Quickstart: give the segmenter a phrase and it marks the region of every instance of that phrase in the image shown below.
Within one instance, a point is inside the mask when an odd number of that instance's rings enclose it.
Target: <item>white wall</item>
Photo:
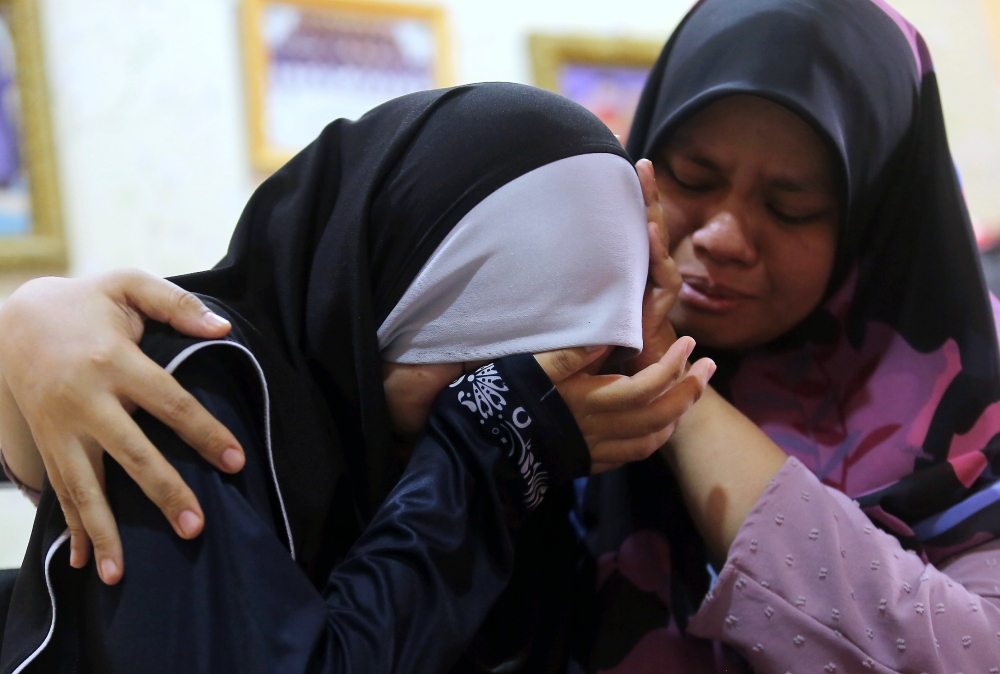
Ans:
[[[56,141],[73,274],[87,274],[123,265],[138,266],[163,275],[196,270],[213,264],[225,249],[228,235],[252,187],[246,156],[235,1],[229,0],[41,0]]]
[[[211,266],[224,252],[232,228],[257,179],[248,168],[236,0],[41,0],[57,143],[73,274],[87,274],[123,265],[139,266],[165,276]],[[444,3],[450,9],[457,81],[530,80],[525,36],[529,30],[638,34],[664,40],[685,9],[686,0],[616,2],[613,13],[603,3],[455,0]]]

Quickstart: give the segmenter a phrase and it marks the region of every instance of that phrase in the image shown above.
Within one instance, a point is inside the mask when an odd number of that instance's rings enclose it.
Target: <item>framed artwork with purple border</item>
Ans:
[[[663,46],[662,42],[580,36],[562,36],[534,34],[529,39],[535,85],[559,93],[591,110],[625,143],[639,97],[649,72]]]
[[[269,172],[278,168],[317,136],[325,125],[338,118],[356,119],[368,110],[392,98],[416,91],[450,85],[449,47],[443,10],[437,6],[364,0],[243,0],[243,43],[247,90],[251,159],[255,168]]]
[[[32,269],[44,272],[60,272],[66,267],[66,251],[50,121],[37,0],[0,0],[0,270]]]

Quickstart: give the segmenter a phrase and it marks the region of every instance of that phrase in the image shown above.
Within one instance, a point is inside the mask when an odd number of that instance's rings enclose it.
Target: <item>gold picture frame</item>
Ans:
[[[444,10],[439,6],[370,0],[242,0],[242,30],[250,157],[253,168],[270,173],[284,164],[328,123],[339,117],[355,117],[376,104],[411,91],[452,85],[450,44]],[[398,51],[399,61],[381,59],[377,66],[381,84],[388,82],[382,98],[377,92],[361,92],[363,79],[356,76],[367,66],[363,60],[373,49],[354,51],[359,61],[351,62],[351,45],[369,39],[368,46]],[[307,30],[313,42],[309,54],[298,56],[291,38],[305,44],[302,32]],[[310,77],[328,78],[310,92],[304,82]],[[278,42],[294,13],[299,24]],[[315,45],[315,39],[327,40],[329,55]],[[281,78],[281,91],[271,77],[277,73]],[[301,115],[302,124],[295,124],[295,114]],[[355,84],[347,85],[353,73]]]
[[[1000,1],[996,0],[982,0],[989,22],[996,68],[1000,73]]]
[[[30,217],[26,232],[0,235],[0,270],[32,270],[61,271],[66,267],[67,251],[63,227],[61,203],[51,123],[37,0],[0,0],[0,19],[6,24],[13,47],[16,96],[20,102],[20,131],[19,135],[21,168],[26,179]]]
[[[628,130],[646,75],[653,66],[663,47],[664,42],[623,38],[609,38],[580,35],[565,36],[541,34],[529,35],[529,46],[535,85],[561,94],[583,105],[596,114],[625,142]]]

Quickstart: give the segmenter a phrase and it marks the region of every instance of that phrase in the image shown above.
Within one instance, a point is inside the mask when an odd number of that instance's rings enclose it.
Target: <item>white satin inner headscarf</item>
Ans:
[[[578,346],[615,345],[638,351],[642,348],[641,306],[649,266],[645,210],[637,175],[627,159],[608,153],[591,153],[561,159],[531,171],[499,188],[465,215],[441,243],[378,330],[379,347],[384,361],[412,364],[464,362]]]

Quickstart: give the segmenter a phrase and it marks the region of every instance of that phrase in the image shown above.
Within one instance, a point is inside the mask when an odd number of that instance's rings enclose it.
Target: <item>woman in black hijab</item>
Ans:
[[[646,282],[648,232],[638,178],[620,145],[595,116],[555,95],[519,85],[489,84],[416,94],[386,103],[356,122],[338,121],[257,191],[244,212],[226,258],[215,269],[178,280],[234,324],[228,340],[192,340],[161,325],[148,329],[142,349],[182,383],[231,431],[247,454],[239,476],[221,476],[166,427],[141,413],[139,425],[196,493],[209,516],[205,532],[194,541],[181,541],[120,464],[105,461],[105,479],[131,569],[118,586],[104,586],[93,565],[74,570],[69,562],[65,519],[52,488],[43,493],[32,539],[12,597],[0,654],[0,671],[440,671],[460,657],[514,573],[540,596],[513,595],[507,603],[530,610],[567,577],[554,579],[542,556],[566,555],[569,520],[545,516],[546,507],[565,514],[568,481],[587,473],[599,438],[584,436],[551,380],[528,352],[592,346],[582,362],[594,361],[609,344],[635,352],[641,345],[641,304]],[[658,399],[671,410],[697,396],[713,368],[706,360],[663,397],[693,345],[687,339],[632,394]],[[444,388],[407,462],[399,443],[422,429],[435,393]],[[493,642],[488,632],[466,662],[489,659]],[[538,509],[543,539],[524,523]],[[625,379],[599,381],[610,392]]]
[[[881,0],[703,0],[689,13],[664,49],[644,90],[629,138],[630,155],[653,160],[672,254],[683,282],[669,319],[678,333],[692,336],[721,363],[715,385],[683,419],[660,457],[590,481],[582,514],[600,586],[582,657],[588,671],[638,672],[656,663],[670,671],[922,671],[991,671],[1000,667],[1000,452],[1000,378],[994,301],[984,287],[973,236],[948,147],[935,75],[926,46],[914,28]]]

